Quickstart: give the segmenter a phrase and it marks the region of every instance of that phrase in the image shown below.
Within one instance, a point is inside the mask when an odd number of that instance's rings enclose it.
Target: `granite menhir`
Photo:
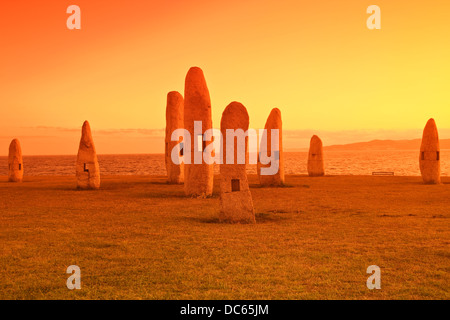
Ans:
[[[314,177],[323,176],[324,174],[323,150],[323,145],[321,139],[317,135],[313,135],[310,141],[310,147],[308,157],[308,163],[307,167],[309,176]]]
[[[184,106],[184,127],[190,134],[191,141],[190,146],[190,152],[184,152],[185,159],[190,153],[190,164],[185,161],[184,170],[184,188],[186,196],[202,198],[207,197],[212,195],[214,174],[214,163],[210,164],[206,163],[203,156],[203,151],[214,141],[204,141],[204,134],[206,130],[212,129],[211,103],[209,93],[204,76],[203,71],[197,67],[192,67],[188,72],[185,79]],[[194,127],[195,121],[201,121],[201,128],[200,132],[194,132]],[[199,163],[194,163],[195,156],[198,160],[201,156]]]
[[[220,166],[220,203],[221,209],[219,219],[222,222],[239,223],[255,223],[255,216],[251,192],[250,192],[246,170],[246,163],[248,160],[248,137],[245,135],[234,134],[236,129],[242,129],[242,132],[247,132],[249,125],[249,117],[246,109],[240,102],[232,102],[227,106],[222,115],[221,122],[221,131],[223,138],[223,162]],[[227,135],[227,129],[229,129],[230,136]]]
[[[181,184],[184,180],[184,164],[179,160],[179,164],[172,162],[172,153],[177,151],[176,157],[180,160],[183,155],[183,151],[182,147],[178,152],[175,148],[178,144],[182,143],[182,139],[180,136],[179,141],[171,141],[171,135],[175,130],[184,128],[184,103],[182,95],[178,92],[172,91],[167,94],[166,117],[165,146],[165,162],[168,179],[168,183],[173,184]]]
[[[265,124],[265,131],[260,143],[257,167],[257,172],[260,183],[263,186],[283,186],[285,181],[284,164],[284,159],[282,143],[282,126],[281,111],[277,108],[273,108]],[[261,174],[261,169],[269,167],[274,164],[264,164],[261,160],[262,155],[263,156],[271,157],[272,161],[278,162],[277,166],[278,168],[277,173],[268,175]],[[272,129],[278,129],[279,135],[278,140],[279,138],[278,144],[274,143],[275,148],[272,150]]]

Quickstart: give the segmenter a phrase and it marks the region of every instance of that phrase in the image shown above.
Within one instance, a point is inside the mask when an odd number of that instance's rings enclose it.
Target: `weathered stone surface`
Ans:
[[[420,169],[421,173],[424,183],[429,184],[437,184],[441,183],[440,176],[440,150],[438,132],[436,124],[434,119],[429,119],[424,129],[420,151],[419,160]]]
[[[23,165],[22,152],[19,140],[15,139],[10,143],[9,150],[8,164],[9,166],[9,182],[23,182],[23,175],[24,169]]]
[[[284,167],[284,157],[282,143],[282,126],[281,111],[277,108],[273,108],[266,122],[265,127],[267,135],[267,143],[266,147],[262,142],[265,140],[263,136],[259,150],[259,155],[264,154],[271,156],[275,153],[278,164],[278,172],[273,175],[261,175],[261,168],[270,167],[270,164],[264,164],[260,162],[260,156],[258,157],[257,170],[258,177],[261,185],[264,186],[280,186],[284,185],[285,178]],[[271,129],[279,129],[279,141],[277,150],[271,150]]]
[[[231,137],[232,141],[227,143],[227,138],[226,129],[242,129],[245,133],[248,129],[249,123],[249,117],[246,109],[240,102],[232,102],[227,106],[222,115],[221,122],[221,132],[223,136],[223,164],[220,165],[220,201],[221,209],[219,219],[222,222],[239,223],[255,223],[255,216],[252,198],[248,183],[246,171],[246,162],[248,158],[248,137],[238,138]],[[228,154],[233,154],[234,160],[232,164],[226,161]],[[239,157],[243,160],[238,163]]]
[[[191,164],[184,163],[184,186],[185,194],[192,197],[206,197],[212,195],[214,172],[214,165],[205,163],[203,156],[200,164],[194,164],[194,152],[200,153],[202,151],[195,150],[196,144],[199,138],[194,136],[194,121],[202,121],[201,133],[204,135],[205,131],[212,128],[211,103],[209,93],[203,73],[201,69],[197,67],[191,67],[186,76],[185,83],[184,122],[184,128],[191,134]],[[213,141],[205,141],[201,147],[203,151]],[[188,155],[185,153],[185,157]]]
[[[172,161],[172,150],[182,141],[182,137],[177,141],[171,141],[171,135],[175,130],[184,128],[184,103],[182,95],[176,91],[168,92],[167,98],[166,115],[165,147],[165,162],[168,179],[168,183],[175,184],[183,183],[184,179],[184,163],[177,164]],[[178,155],[180,158],[181,154]]]
[[[100,189],[100,170],[94,143],[91,132],[91,129],[88,121],[85,121],[82,128],[82,134],[80,142],[79,147],[77,158],[76,170],[77,186],[80,189]]]
[[[322,140],[317,136],[313,135],[310,141],[310,146],[308,158],[308,165],[307,167],[308,171],[308,175],[312,177],[323,176],[324,174],[323,150]]]

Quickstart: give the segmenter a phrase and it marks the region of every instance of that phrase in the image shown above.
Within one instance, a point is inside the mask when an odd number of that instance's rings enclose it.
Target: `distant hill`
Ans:
[[[368,151],[373,150],[418,150],[420,147],[421,139],[416,139],[412,140],[375,140],[367,142],[352,143],[350,144],[337,145],[325,146],[323,150],[331,151],[360,150],[364,150]],[[450,149],[450,139],[440,139],[440,149]]]

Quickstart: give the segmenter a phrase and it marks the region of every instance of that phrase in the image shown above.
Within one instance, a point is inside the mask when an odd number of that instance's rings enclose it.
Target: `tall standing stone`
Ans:
[[[265,133],[263,133],[267,135],[267,143],[268,144],[264,145],[265,138],[263,134],[263,136],[259,150],[259,154],[257,166],[257,172],[261,186],[280,186],[284,185],[285,180],[284,167],[284,159],[282,143],[282,126],[281,111],[277,108],[273,108],[266,122],[265,127]],[[278,162],[278,170],[276,174],[272,175],[265,175],[261,174],[261,168],[270,167],[270,164],[263,164],[260,160],[261,154],[267,154],[267,156],[272,157]],[[274,129],[279,129],[279,135],[278,148],[272,150],[271,135],[272,137],[271,130]]]
[[[171,135],[175,130],[184,128],[184,103],[182,95],[176,91],[168,92],[167,98],[166,113],[165,149],[165,162],[168,179],[168,183],[175,184],[183,183],[184,179],[184,163],[177,164],[172,161],[172,152],[177,145],[182,141],[182,137],[177,141],[171,141]],[[182,156],[182,148],[177,155],[178,159]]]
[[[232,140],[228,141],[227,136],[227,129],[242,129],[245,133],[248,129],[249,123],[249,117],[246,109],[240,102],[232,102],[227,106],[222,115],[221,122],[221,131],[223,138],[223,162],[220,166],[220,201],[221,209],[219,219],[221,222],[242,223],[255,223],[255,217],[252,198],[248,183],[246,168],[246,162],[248,158],[248,137],[244,136],[240,137],[230,136]],[[235,159],[230,164],[230,154]]]
[[[441,182],[440,177],[440,149],[438,133],[437,127],[435,121],[431,117],[428,121],[424,129],[420,151],[419,160],[420,169],[421,173],[424,183],[429,184],[438,184]]]
[[[24,170],[23,165],[22,152],[19,140],[15,139],[10,143],[9,150],[8,164],[9,166],[9,182],[23,182],[23,174]]]
[[[323,145],[321,140],[317,135],[313,135],[310,141],[310,145],[308,159],[308,165],[307,167],[308,171],[308,175],[312,177],[323,176],[324,174],[323,150]]]
[[[214,170],[213,164],[207,164],[204,160],[202,153],[205,149],[212,141],[204,141],[203,136],[206,130],[212,129],[211,103],[209,93],[203,73],[201,69],[197,67],[192,67],[188,72],[185,80],[184,127],[190,134],[191,139],[190,152],[191,159],[190,164],[185,162],[184,169],[184,186],[185,194],[192,197],[206,197],[212,195],[213,186]],[[198,133],[194,131],[194,121],[201,121],[201,129]],[[202,155],[200,163],[194,163],[194,157]],[[189,155],[185,152],[184,156],[185,158]]]
[[[100,189],[100,170],[94,143],[92,136],[91,129],[88,121],[85,121],[82,128],[82,134],[80,142],[79,147],[77,158],[76,170],[77,186],[80,189]]]

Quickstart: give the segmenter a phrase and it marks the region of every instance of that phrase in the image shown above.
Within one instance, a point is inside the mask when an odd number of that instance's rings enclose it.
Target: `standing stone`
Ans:
[[[221,131],[223,138],[223,162],[220,166],[220,201],[221,209],[219,219],[221,222],[242,223],[255,223],[255,217],[252,198],[248,183],[246,168],[246,162],[248,159],[248,137],[244,136],[236,138],[233,136],[231,141],[227,141],[226,129],[242,129],[245,133],[248,129],[249,123],[249,117],[246,109],[240,102],[232,102],[227,106],[222,115],[221,122]],[[232,164],[226,161],[228,153],[233,155],[234,159]],[[243,163],[238,163],[239,157]]]
[[[324,174],[323,150],[322,140],[317,136],[313,135],[310,141],[310,146],[308,158],[308,175],[312,177],[323,176]]]
[[[435,121],[431,117],[428,121],[424,129],[420,151],[419,162],[421,174],[423,179],[424,183],[429,184],[437,184],[441,183],[440,176],[440,150],[438,132],[437,127]]]
[[[197,67],[191,67],[187,74],[185,81],[185,95],[184,112],[184,128],[190,133],[191,141],[190,164],[185,162],[184,171],[184,188],[186,196],[197,197],[206,197],[212,195],[213,186],[214,170],[213,164],[207,164],[204,160],[202,152],[212,141],[203,141],[203,136],[206,130],[212,129],[211,105],[209,93],[203,73],[201,69]],[[194,133],[194,121],[202,121],[202,126],[199,135],[202,142],[198,144],[199,138]],[[200,163],[196,164],[194,162],[195,152],[197,156],[202,155]],[[184,156],[189,155],[185,152]]]
[[[8,159],[9,169],[9,182],[23,182],[23,171],[24,173],[22,154],[20,143],[18,139],[13,139],[9,147],[9,155]]]
[[[100,189],[100,172],[99,165],[89,123],[85,121],[82,128],[82,134],[81,138],[78,152],[76,168],[77,186],[80,189]]]
[[[168,179],[168,183],[175,184],[183,183],[184,177],[184,164],[175,164],[172,160],[172,150],[182,141],[182,137],[177,141],[171,141],[171,135],[175,130],[184,128],[184,103],[182,95],[176,91],[168,92],[167,98],[166,115],[165,149],[165,162]],[[181,157],[183,151],[182,149],[177,157]]]
[[[282,143],[282,126],[281,111],[277,108],[273,108],[266,122],[265,126],[267,137],[267,143],[266,147],[262,142],[265,140],[263,136],[259,150],[259,154],[257,166],[257,172],[261,186],[283,186],[285,181],[284,166],[284,159]],[[278,161],[278,170],[276,174],[272,175],[261,175],[261,168],[270,167],[270,164],[261,164],[260,159],[261,154],[267,154],[267,156],[272,156],[272,153],[275,157],[276,161]],[[271,143],[271,129],[279,129],[279,141],[277,150],[272,150]]]

